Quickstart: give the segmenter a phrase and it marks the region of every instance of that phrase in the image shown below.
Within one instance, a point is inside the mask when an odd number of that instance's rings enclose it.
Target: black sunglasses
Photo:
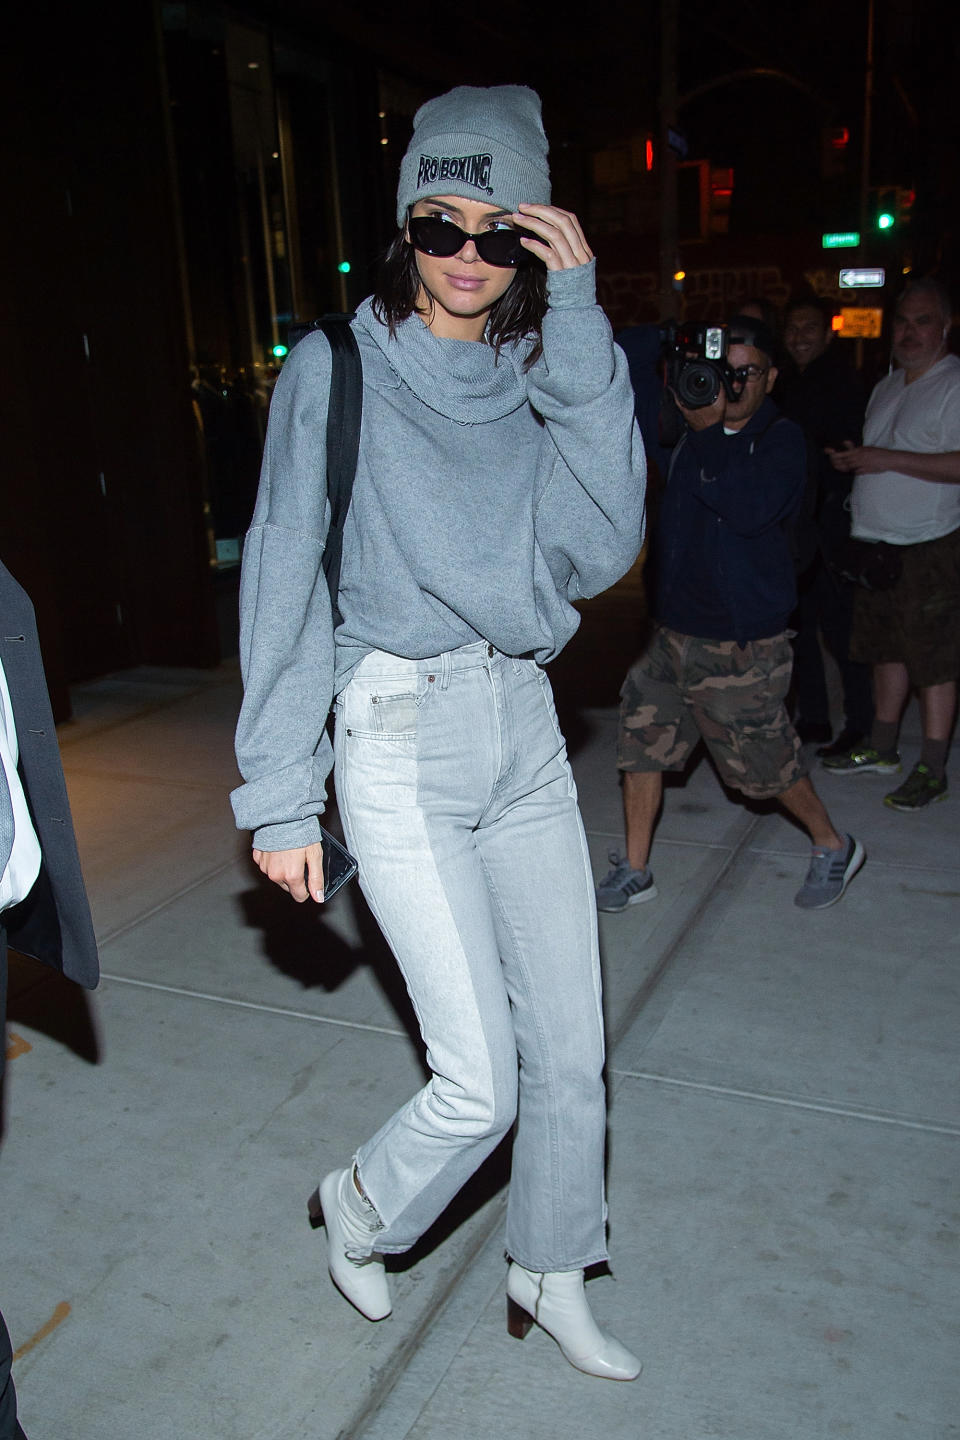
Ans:
[[[770,367],[761,367],[753,364],[749,364],[734,369],[733,373],[736,379],[742,384],[746,384],[748,381],[760,378],[767,375]]]
[[[438,215],[412,217],[408,222],[410,239],[416,249],[427,255],[446,258],[456,255],[469,240],[473,241],[481,260],[496,267],[509,268],[517,266],[525,261],[527,253],[520,244],[521,231],[508,227],[493,229],[475,234],[468,233],[460,227]]]

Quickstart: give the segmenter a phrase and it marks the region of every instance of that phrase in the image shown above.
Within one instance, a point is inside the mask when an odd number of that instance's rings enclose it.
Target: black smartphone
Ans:
[[[357,871],[357,861],[334,836],[321,827],[321,836],[323,856],[323,871],[324,903],[332,898],[353,876]]]

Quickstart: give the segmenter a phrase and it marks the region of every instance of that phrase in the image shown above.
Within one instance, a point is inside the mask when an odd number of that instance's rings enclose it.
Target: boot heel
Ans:
[[[308,1200],[308,1211],[309,1223],[313,1229],[321,1228],[324,1224],[324,1220],[320,1196],[319,1186],[311,1195]]]
[[[534,1323],[533,1317],[517,1302],[513,1298],[508,1296],[507,1303],[507,1322],[508,1334],[513,1338],[523,1340],[529,1332]]]
[[[539,1273],[526,1270],[513,1261],[507,1277],[508,1311],[508,1333],[521,1340],[535,1323],[557,1343],[565,1359],[578,1370],[597,1377],[621,1381],[633,1381],[641,1371],[641,1362],[613,1337],[600,1330],[585,1298],[583,1270]]]

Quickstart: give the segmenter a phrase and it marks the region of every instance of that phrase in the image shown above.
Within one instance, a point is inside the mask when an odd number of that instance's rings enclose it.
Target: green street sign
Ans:
[[[845,232],[828,232],[822,234],[822,248],[826,249],[849,248],[854,248],[860,245],[860,233],[853,231]]]

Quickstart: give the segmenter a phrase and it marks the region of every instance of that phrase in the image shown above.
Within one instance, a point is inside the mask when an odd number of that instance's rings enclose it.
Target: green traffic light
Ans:
[[[877,221],[878,228],[882,230],[887,230],[893,227],[895,223],[895,218],[893,214],[889,212],[883,212],[878,216]]]
[[[272,347],[272,353],[275,358],[284,358],[288,353],[288,347],[282,344],[278,344]]]
[[[344,260],[339,263],[337,267],[339,272],[345,274],[350,273],[351,269],[351,265],[349,261]]]

